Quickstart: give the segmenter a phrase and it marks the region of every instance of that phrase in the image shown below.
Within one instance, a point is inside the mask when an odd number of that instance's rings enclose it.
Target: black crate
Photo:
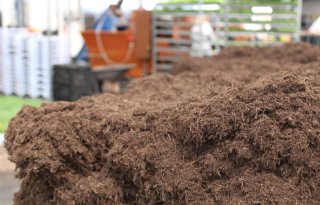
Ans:
[[[89,65],[67,64],[63,65],[55,65],[53,71],[54,69],[54,73],[53,82],[56,83],[67,85],[77,86],[81,86],[88,85],[92,80],[93,75],[91,71],[91,69]]]
[[[93,95],[99,91],[97,84],[97,81],[92,73],[90,66],[86,65],[70,64],[64,65],[55,65],[53,71],[54,69],[53,82],[53,97],[55,101],[74,101],[80,99],[81,97]]]
[[[76,87],[74,87],[56,83],[53,88],[54,96],[53,96],[55,101],[75,101],[85,96],[90,96],[94,94],[96,92],[93,92],[92,88]]]

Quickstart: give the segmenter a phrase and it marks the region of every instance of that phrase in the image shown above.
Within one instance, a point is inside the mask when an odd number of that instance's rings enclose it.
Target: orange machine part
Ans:
[[[149,11],[144,10],[140,10],[134,11],[132,15],[135,22],[135,39],[136,41],[135,54],[138,58],[147,60],[151,58],[151,51],[152,33],[151,28],[152,30],[152,13]]]
[[[98,69],[104,66],[120,65],[127,64],[133,64],[134,68],[128,72],[127,77],[131,77],[135,78],[140,77],[147,73],[151,71],[151,60],[148,61],[140,59],[135,54],[135,47],[129,48],[130,42],[134,41],[134,36],[131,31],[105,32],[95,33],[97,32],[92,30],[88,30],[81,33],[85,41],[89,51],[89,59],[93,69]],[[108,56],[111,61],[106,61],[104,56]],[[102,43],[99,48],[98,44],[100,39]],[[129,51],[129,58],[126,57]],[[131,49],[131,51],[128,50]]]

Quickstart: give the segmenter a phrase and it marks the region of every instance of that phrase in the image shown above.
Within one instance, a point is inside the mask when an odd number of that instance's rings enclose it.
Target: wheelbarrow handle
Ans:
[[[124,0],[119,0],[117,4],[117,7],[120,9]]]

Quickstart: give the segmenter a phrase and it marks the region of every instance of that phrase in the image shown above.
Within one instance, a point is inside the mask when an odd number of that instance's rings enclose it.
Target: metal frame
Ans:
[[[174,62],[178,57],[169,56],[158,56],[158,51],[166,51],[174,53],[188,53],[188,47],[192,44],[191,40],[180,39],[180,40],[171,38],[159,37],[159,34],[171,36],[173,34],[172,27],[175,26],[190,26],[190,23],[178,21],[159,22],[157,18],[170,17],[174,19],[180,17],[194,17],[200,14],[208,14],[210,17],[214,16],[215,21],[211,22],[216,29],[216,33],[219,40],[215,46],[217,49],[217,53],[222,47],[233,46],[255,46],[278,45],[284,44],[278,39],[281,35],[288,35],[292,37],[295,42],[300,40],[301,19],[302,11],[302,0],[297,0],[297,4],[280,3],[278,4],[270,4],[242,3],[232,4],[232,0],[226,0],[225,4],[220,4],[220,7],[223,8],[223,12],[210,12],[201,10],[193,12],[172,12],[174,11],[166,12],[154,12],[153,17],[153,52],[152,56],[153,60],[153,73],[163,70],[167,71],[170,70],[170,65],[166,62]],[[294,32],[268,31],[263,30],[259,31],[234,31],[230,30],[230,26],[235,25],[240,25],[244,23],[255,23],[249,20],[248,22],[236,22],[231,20],[236,19],[244,19],[242,20],[250,19],[252,15],[259,16],[269,15],[273,19],[280,20],[285,19],[294,21],[292,22],[272,22],[268,23],[264,22],[255,22],[258,24],[268,24],[272,26],[272,28],[292,28]],[[257,14],[241,13],[233,12],[239,9],[250,9],[254,6],[269,6],[273,8],[280,9],[287,12],[272,14]],[[258,41],[256,36],[260,34],[266,34],[275,37],[275,42],[264,42]],[[203,0],[198,0],[198,3],[175,3],[170,6],[175,7],[190,5],[213,4],[215,3],[204,3]],[[247,41],[234,41],[229,39],[236,36],[252,36],[253,40]],[[166,49],[157,47],[157,42],[168,42],[174,47]],[[185,36],[190,36],[191,32],[185,31],[180,31],[178,35]],[[159,26],[165,27],[168,29],[159,29]],[[167,63],[159,63],[159,60],[162,60]],[[157,6],[162,6],[165,4],[158,4]],[[296,13],[289,13],[293,11]]]
[[[295,21],[290,23],[286,22],[269,22],[271,23],[263,22],[255,22],[249,21],[246,23],[253,23],[263,25],[269,24],[273,28],[285,28],[292,29],[292,32],[284,31],[285,32],[279,31],[263,31],[265,30],[259,31],[229,31],[228,37],[234,37],[239,35],[246,36],[252,36],[260,34],[266,34],[272,37],[272,36],[276,38],[276,40],[270,43],[260,42],[256,39],[252,41],[246,42],[248,43],[240,42],[241,45],[257,46],[264,45],[281,45],[282,43],[278,38],[282,35],[286,35],[291,36],[294,40],[292,41],[299,41],[300,39],[301,18],[302,8],[302,0],[297,0],[296,4],[289,3],[269,4],[266,3],[262,5],[258,4],[248,4],[250,3],[242,4],[236,4],[228,3],[228,7],[229,11],[227,11],[228,17],[227,21],[229,25],[231,24],[235,25],[245,23],[245,22],[232,21],[232,19],[249,19],[252,15],[257,16],[269,16],[273,19],[280,20],[293,20]],[[258,7],[269,6],[275,9],[281,9],[283,13],[269,14],[243,14],[231,11],[233,8],[233,11],[239,9],[239,8],[244,9],[250,9],[254,6],[260,6]],[[234,41],[228,41],[226,46],[234,45],[238,42]],[[291,13],[293,11],[296,13]]]
[[[209,16],[212,26],[216,28],[216,32],[218,37],[225,36],[223,32],[221,32],[220,28],[221,18],[220,13],[216,12],[214,13],[205,11],[203,9],[193,12],[154,12],[153,17],[153,53],[152,57],[153,61],[153,73],[160,71],[170,71],[173,63],[178,59],[181,54],[190,54],[190,49],[192,44],[192,40],[186,39],[176,39],[172,38],[173,32],[172,28],[175,26],[191,26],[194,24],[185,22],[177,21],[171,21],[163,22],[159,21],[159,18],[169,17],[173,19],[178,19],[182,17],[195,17],[201,14],[205,14]],[[187,5],[192,5],[217,4],[215,3],[206,3],[202,0],[198,0],[198,3],[176,3],[172,6],[179,7]],[[181,37],[190,37],[191,33],[190,31],[180,31],[175,33]],[[167,48],[160,48],[157,46],[159,42],[162,43],[169,43],[171,47]],[[223,43],[218,42],[214,45],[215,47],[215,53],[219,52]],[[177,54],[174,56],[159,56],[158,53],[163,52],[174,54]],[[167,35],[172,37],[161,37],[158,35]],[[156,6],[163,6],[163,4],[159,4]],[[159,29],[159,27],[164,27],[166,28]],[[161,64],[160,61],[164,61]],[[219,5],[222,7],[224,5]]]

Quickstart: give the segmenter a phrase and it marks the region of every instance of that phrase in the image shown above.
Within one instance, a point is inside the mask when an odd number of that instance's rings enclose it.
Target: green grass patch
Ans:
[[[7,128],[10,121],[21,109],[24,105],[39,106],[45,101],[41,100],[38,100],[23,98],[11,96],[0,96],[0,133],[3,133]]]

